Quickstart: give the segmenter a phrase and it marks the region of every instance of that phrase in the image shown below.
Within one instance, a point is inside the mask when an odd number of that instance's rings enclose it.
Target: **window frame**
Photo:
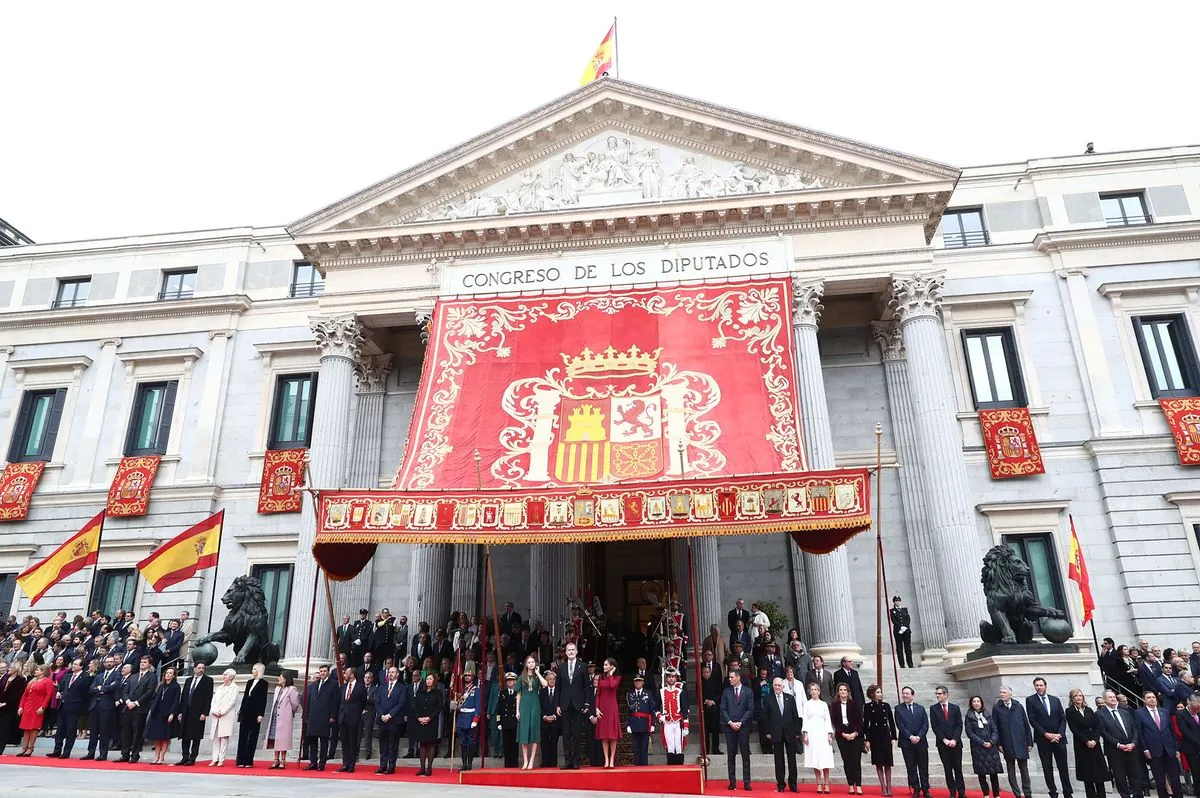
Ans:
[[[8,615],[14,614],[14,601],[16,597],[16,579],[19,574],[14,571],[6,571],[0,574],[0,611],[6,619]]]
[[[274,391],[269,419],[269,425],[267,445],[270,450],[308,448],[311,444],[311,439],[318,386],[319,372],[282,373],[275,375]],[[308,415],[303,436],[299,439],[282,441],[278,438],[279,416],[282,410],[283,387],[284,383],[305,378],[310,380]]]
[[[158,301],[173,301],[193,298],[195,294],[195,287],[198,271],[196,267],[182,269],[164,270],[158,296]],[[189,275],[192,277],[192,286],[188,289],[178,288],[173,290],[169,290],[169,283],[172,277],[184,278]]]
[[[1135,191],[1109,192],[1098,194],[1105,225],[1111,227],[1119,227],[1149,224],[1153,222],[1149,209],[1144,190]],[[1137,199],[1141,209],[1141,218],[1130,217],[1127,213],[1124,200]],[[1110,217],[1105,211],[1104,206],[1105,200],[1117,202],[1122,214],[1118,217]]]
[[[1028,407],[1028,397],[1018,351],[1015,332],[1012,326],[1001,327],[965,328],[960,329],[960,337],[967,374],[967,380],[972,402],[975,410]],[[985,338],[999,334],[1006,368],[1013,399],[1007,400],[981,401],[978,395],[970,351],[968,343],[971,337]],[[996,384],[993,366],[988,348],[984,345],[983,354],[987,371],[986,377],[992,390],[992,396],[996,395]]]
[[[27,389],[23,391],[16,418],[13,426],[8,455],[8,462],[52,462],[68,391],[66,387],[41,389]],[[49,396],[51,402],[45,435],[35,455],[22,453],[28,443],[30,430],[33,419],[33,405],[37,398]]]
[[[990,245],[990,237],[982,206],[947,209],[943,214],[941,228],[942,243],[945,249],[956,249]],[[963,227],[961,217],[967,214],[974,214],[978,216],[980,231],[966,231]],[[952,217],[956,219],[958,224],[958,231],[950,234],[944,226]]]
[[[120,567],[96,568],[95,583],[91,595],[87,598],[93,606],[86,610],[89,614],[94,609],[100,609],[103,614],[111,615],[121,609],[137,609],[136,605],[138,596],[139,572],[135,566]],[[101,606],[97,603],[98,598],[105,595],[110,581],[118,577],[128,580],[129,590],[128,600],[119,602],[116,606],[109,608]],[[123,594],[118,598],[125,599]]]
[[[1192,341],[1187,315],[1182,313],[1134,315],[1131,318],[1136,345],[1151,397],[1156,399],[1200,396],[1200,367]],[[1149,359],[1149,342],[1147,338],[1147,329],[1162,321],[1172,325],[1171,343],[1184,385],[1177,389],[1160,387]],[[1159,336],[1154,334],[1160,357],[1165,354]]]
[[[292,279],[289,291],[289,298],[314,298],[323,295],[325,286],[325,281],[316,266],[308,261],[294,261]],[[299,280],[299,273],[302,268],[312,269],[309,280],[303,283]]]
[[[90,288],[91,276],[86,277],[58,278],[57,283],[56,294],[52,304],[53,309],[85,307],[90,294]],[[67,286],[74,288],[73,295],[70,299],[64,299],[64,290]],[[85,286],[87,290],[84,296],[79,298],[78,286]]]
[[[250,565],[249,576],[258,579],[263,586],[264,596],[267,600],[268,624],[268,630],[278,622],[280,626],[280,635],[279,640],[269,640],[281,647],[281,654],[287,638],[289,615],[288,608],[294,591],[295,575],[295,568],[293,563],[279,563],[257,562]],[[267,586],[263,581],[262,576],[265,572],[288,573],[286,595],[280,600],[276,596],[276,602],[279,606],[280,613],[277,617],[274,613],[276,608],[272,606],[272,596],[267,593]]]
[[[128,423],[124,448],[124,456],[129,457],[139,456],[166,455],[172,426],[179,380],[155,380],[136,383],[133,401]],[[164,387],[163,401],[159,404],[155,438],[152,446],[139,448],[134,445],[137,439],[136,425],[143,413],[145,404],[149,390]]]

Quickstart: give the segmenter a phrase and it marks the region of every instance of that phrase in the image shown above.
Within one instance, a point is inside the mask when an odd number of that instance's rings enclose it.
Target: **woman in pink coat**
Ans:
[[[291,674],[281,674],[278,679],[269,713],[269,721],[267,731],[267,747],[274,751],[274,762],[270,769],[283,769],[285,766],[287,754],[293,743],[293,723],[295,715],[300,709],[300,700]]]

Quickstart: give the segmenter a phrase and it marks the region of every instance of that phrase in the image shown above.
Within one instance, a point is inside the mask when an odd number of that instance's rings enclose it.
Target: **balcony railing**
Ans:
[[[58,298],[53,301],[51,305],[52,309],[58,309],[82,307],[86,305],[86,298]]]
[[[290,298],[310,298],[322,295],[324,291],[324,286],[323,282],[316,282],[312,283],[296,283],[291,286],[290,293]]]
[[[942,233],[943,241],[945,248],[959,248],[989,245],[990,241],[986,231],[981,230],[979,231],[947,232]]]
[[[165,290],[159,292],[158,296],[158,300],[163,301],[176,300],[192,298],[194,293],[194,289],[187,288],[183,289]]]
[[[1106,226],[1128,226],[1146,224],[1151,224],[1151,219],[1146,215],[1136,215],[1132,216],[1125,216],[1105,217],[1105,222]]]

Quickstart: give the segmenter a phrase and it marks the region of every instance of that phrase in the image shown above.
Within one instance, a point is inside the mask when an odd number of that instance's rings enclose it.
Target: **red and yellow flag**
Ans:
[[[1073,517],[1069,517],[1071,529],[1070,548],[1070,557],[1068,567],[1068,578],[1077,583],[1080,591],[1082,612],[1082,625],[1086,625],[1091,620],[1095,605],[1090,588],[1090,581],[1086,565],[1074,525]]]
[[[178,535],[165,543],[140,562],[137,567],[156,592],[190,578],[199,571],[216,566],[218,561],[224,511],[222,510]]]
[[[615,47],[616,23],[614,23],[602,41],[589,62],[579,84],[582,86],[607,76],[614,71],[616,54]]]
[[[17,583],[30,600],[30,605],[34,606],[48,590],[66,578],[88,566],[96,564],[97,560],[105,512],[101,511],[80,530],[44,559],[22,572],[17,578]]]

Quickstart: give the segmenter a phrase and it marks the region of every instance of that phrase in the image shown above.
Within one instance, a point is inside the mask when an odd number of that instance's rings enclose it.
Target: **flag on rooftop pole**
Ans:
[[[45,558],[28,568],[17,577],[17,583],[30,599],[30,605],[34,606],[50,588],[86,567],[96,565],[105,514],[103,509],[77,532]]]
[[[607,76],[616,77],[616,18],[589,62],[579,84],[583,86]]]
[[[222,510],[166,542],[139,563],[137,568],[156,592],[188,579],[199,571],[216,566],[218,561],[224,511]]]
[[[1070,555],[1068,569],[1068,578],[1078,584],[1081,599],[1082,617],[1081,625],[1085,625],[1091,620],[1095,605],[1090,588],[1090,581],[1085,561],[1073,521],[1073,517],[1069,516],[1071,530],[1070,547]]]

